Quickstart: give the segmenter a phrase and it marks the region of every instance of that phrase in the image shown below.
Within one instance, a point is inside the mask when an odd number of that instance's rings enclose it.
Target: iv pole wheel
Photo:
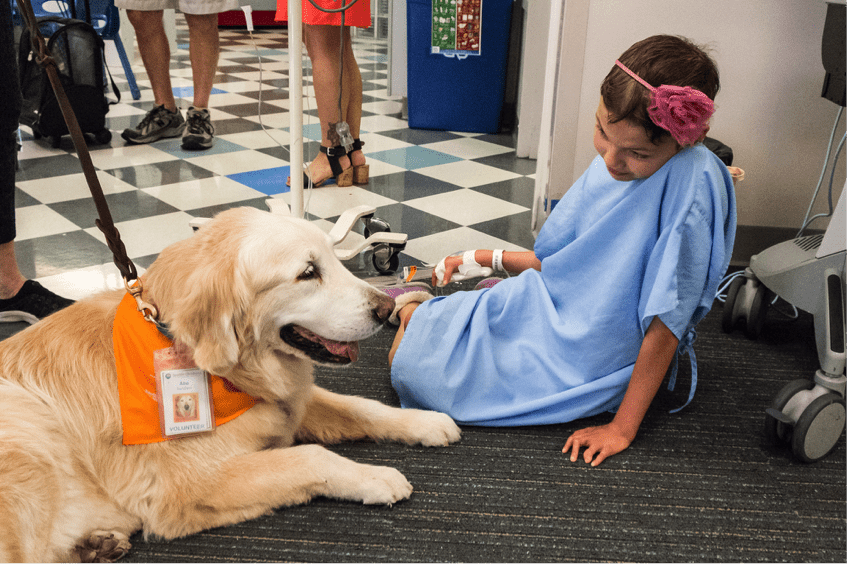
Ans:
[[[786,444],[791,440],[792,426],[776,419],[773,415],[766,413],[765,418],[764,431],[765,439],[771,444],[777,446]],[[790,400],[798,393],[812,389],[815,385],[811,380],[805,379],[797,379],[787,383],[778,393],[772,403],[771,407],[778,412],[782,412]]]
[[[373,233],[389,232],[391,231],[390,226],[387,222],[379,218],[375,218],[372,216],[363,219],[364,225],[364,236],[367,240]]]
[[[826,456],[835,447],[845,427],[845,401],[838,393],[830,392],[817,398],[809,404],[800,417],[795,426],[791,442],[792,450],[797,457],[806,462],[814,462]]]
[[[381,244],[374,247],[372,258],[373,265],[377,272],[382,275],[394,273],[399,269],[399,255],[387,244]]]

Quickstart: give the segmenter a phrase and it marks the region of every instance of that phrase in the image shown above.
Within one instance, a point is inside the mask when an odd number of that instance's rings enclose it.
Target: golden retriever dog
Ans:
[[[390,407],[373,400],[335,394],[313,385],[313,363],[341,365],[357,360],[357,341],[375,333],[392,312],[394,300],[352,275],[337,259],[325,233],[308,222],[247,208],[224,211],[189,238],[166,248],[143,276],[143,300],[155,306],[177,343],[191,351],[196,365],[257,399],[255,406],[209,433],[146,444],[124,445],[112,336],[113,318],[125,291],[108,292],[80,301],[0,343],[0,561],[115,560],[129,549],[128,538],[134,531],[169,539],[262,516],[279,507],[305,503],[318,496],[375,504],[393,504],[410,496],[413,488],[397,469],[356,463],[315,444],[364,439],[441,447],[460,439],[460,429],[446,414]]]

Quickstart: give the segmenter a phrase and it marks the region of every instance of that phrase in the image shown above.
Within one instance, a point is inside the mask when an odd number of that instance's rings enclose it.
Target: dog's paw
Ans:
[[[365,466],[362,479],[358,484],[358,496],[364,504],[373,505],[392,505],[411,496],[413,488],[403,474],[393,468],[380,466]]]
[[[131,547],[129,539],[125,534],[115,531],[94,531],[76,545],[75,550],[81,562],[113,562],[123,557],[128,552]]]
[[[415,411],[413,425],[414,425],[416,442],[424,446],[446,446],[461,439],[461,431],[450,416],[442,413],[431,411]]]

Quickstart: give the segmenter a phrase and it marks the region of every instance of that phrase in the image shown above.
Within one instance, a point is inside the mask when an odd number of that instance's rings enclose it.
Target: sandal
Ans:
[[[340,164],[339,157],[347,154],[342,146],[337,146],[329,148],[320,145],[319,150],[326,155],[333,175],[316,182],[312,180],[306,171],[303,172],[303,183],[306,188],[311,183],[312,187],[320,187],[330,179],[334,178],[338,187],[350,187],[353,183],[354,170],[352,166],[344,170]],[[290,176],[287,185],[290,186]]]
[[[363,165],[353,166],[353,178],[352,182],[357,185],[368,184],[369,180],[369,167],[368,163]],[[359,139],[355,139],[353,143],[353,149],[347,153],[352,166],[352,153],[356,151],[361,151],[364,144],[366,144]]]

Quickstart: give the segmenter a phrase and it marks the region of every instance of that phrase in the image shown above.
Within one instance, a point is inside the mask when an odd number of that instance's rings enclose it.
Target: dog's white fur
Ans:
[[[413,486],[395,469],[355,463],[313,443],[358,439],[393,440],[430,446],[445,445],[460,439],[460,430],[447,415],[393,408],[371,400],[334,394],[313,385],[313,358],[281,338],[281,329],[295,324],[329,340],[354,341],[372,335],[392,312],[393,300],[350,274],[337,259],[324,234],[308,222],[245,208],[222,213],[190,238],[166,248],[143,277],[145,300],[155,305],[177,340],[193,349],[196,364],[264,401],[210,434],[145,445],[123,446],[111,332],[112,321],[123,292],[111,292],[78,302],[0,343],[0,561],[48,561],[119,557],[129,547],[127,537],[141,528],[147,534],[170,539],[264,515],[276,507],[300,504],[318,496],[389,505],[410,496]]]

